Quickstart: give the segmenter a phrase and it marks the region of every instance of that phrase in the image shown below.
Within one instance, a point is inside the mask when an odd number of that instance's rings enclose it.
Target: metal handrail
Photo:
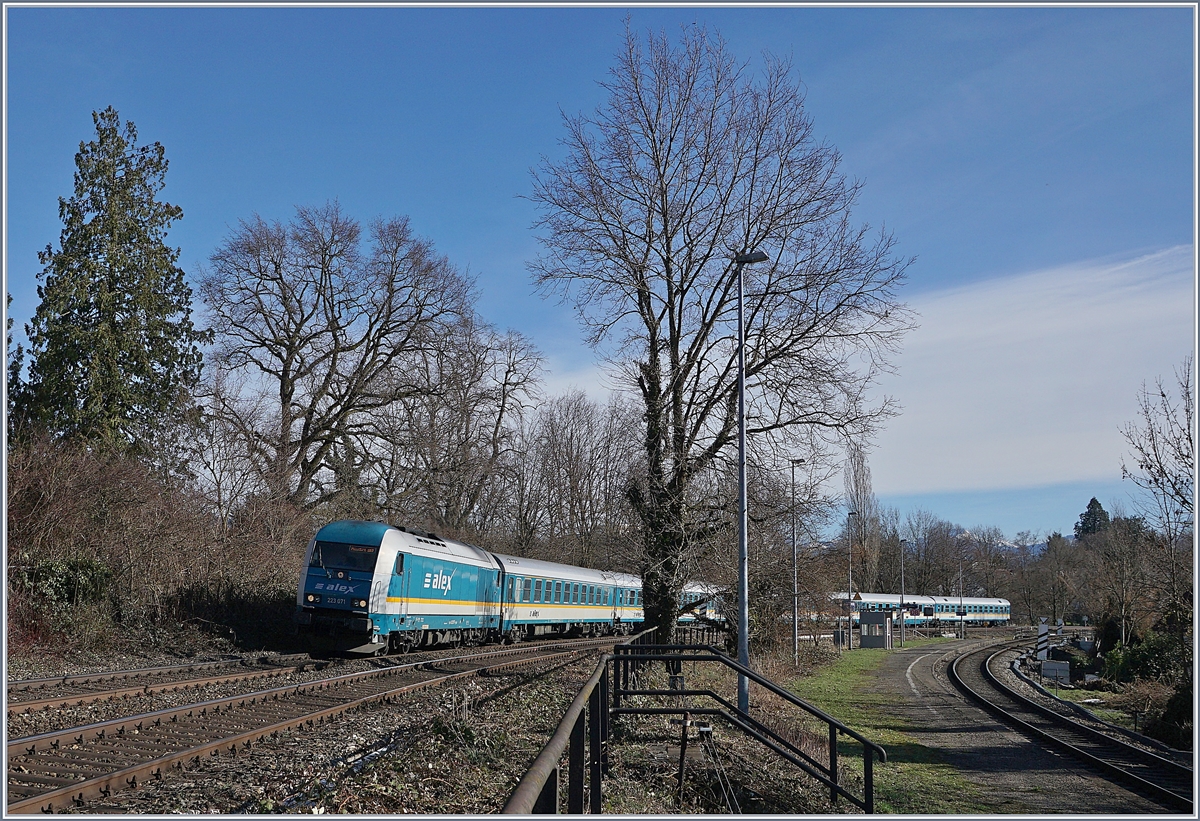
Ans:
[[[721,716],[830,787],[832,802],[843,796],[870,814],[874,811],[873,763],[876,756],[882,764],[887,761],[885,749],[843,723],[708,645],[630,645],[654,632],[648,629],[602,657],[593,673],[574,698],[555,731],[518,784],[501,813],[526,815],[558,812],[559,764],[569,748],[569,778],[568,813],[583,813],[584,723],[586,707],[590,729],[591,813],[601,812],[600,782],[602,769],[606,768],[609,716],[627,713],[685,713]],[[654,660],[677,664],[687,661],[718,661],[829,725],[829,762],[827,768],[716,693],[705,690],[633,690],[622,688],[622,671]],[[839,732],[863,745],[864,796],[861,800],[838,783],[837,736]],[[725,709],[619,708],[621,695],[690,695],[710,697]],[[612,689],[612,706],[607,705],[609,689],[608,663],[614,662],[616,685]],[[661,652],[697,650],[704,653]]]
[[[661,661],[680,664],[685,661],[717,661],[738,672],[827,724],[829,728],[829,758],[828,775],[824,775],[797,761],[749,725],[762,726],[750,716],[740,711],[724,699],[706,691],[672,691],[672,695],[707,695],[733,712],[716,711],[736,726],[771,747],[830,787],[832,802],[842,795],[868,813],[874,812],[873,775],[874,756],[878,756],[880,763],[886,763],[886,751],[882,747],[818,708],[805,702],[754,671],[743,666],[723,652],[706,645],[644,645],[637,648],[636,662]],[[847,791],[837,781],[837,736],[839,732],[859,742],[863,746],[864,796],[862,800]],[[643,712],[652,713],[680,711],[671,709],[631,709],[613,708],[613,714]],[[626,658],[633,660],[633,648],[615,648],[617,663]],[[660,691],[623,691],[619,690],[613,695],[658,695]],[[663,651],[672,651],[703,650],[705,654]],[[801,753],[804,758],[812,759]]]
[[[577,737],[581,742],[581,719],[584,709],[605,677],[608,662],[613,658],[612,654],[603,654],[592,675],[579,691],[569,706],[555,731],[522,778],[501,813],[526,815],[538,812],[556,813],[558,806],[546,806],[550,799],[557,801],[557,768],[569,744]],[[626,645],[653,633],[654,627],[625,640]],[[554,790],[547,790],[548,785],[553,786]],[[605,705],[601,704],[601,709],[606,709]]]
[[[871,741],[814,705],[805,702],[749,668],[745,667],[721,651],[708,645],[642,645],[638,649],[653,650],[670,647],[676,647],[686,650],[692,649],[708,651],[711,655],[685,655],[678,653],[647,654],[638,652],[639,660],[656,661],[703,661],[716,660],[741,673],[772,692],[836,728],[842,733],[855,739],[878,754],[882,763],[886,762],[886,751],[880,745]],[[625,655],[620,652],[621,648],[617,648],[619,655]]]
[[[607,653],[601,657],[596,669],[569,706],[555,732],[528,769],[502,811],[503,814],[533,814],[543,792],[552,775],[556,776],[558,764],[570,743],[573,730],[580,718],[589,698],[605,672],[611,655]]]

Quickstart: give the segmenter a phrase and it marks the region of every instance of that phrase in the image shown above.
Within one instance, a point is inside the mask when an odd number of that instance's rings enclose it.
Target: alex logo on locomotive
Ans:
[[[322,583],[318,582],[313,585],[313,590],[324,590],[328,592],[339,593],[353,593],[357,592],[357,585],[353,585],[338,583]]]
[[[450,592],[452,579],[457,571],[453,571],[449,575],[439,572],[426,572],[424,579],[424,588],[430,588],[442,591],[444,597]]]

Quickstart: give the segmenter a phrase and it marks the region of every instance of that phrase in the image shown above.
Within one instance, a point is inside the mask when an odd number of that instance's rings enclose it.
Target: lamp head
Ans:
[[[768,254],[758,250],[745,253],[734,257],[733,261],[738,264],[745,264],[761,262],[768,260]]]

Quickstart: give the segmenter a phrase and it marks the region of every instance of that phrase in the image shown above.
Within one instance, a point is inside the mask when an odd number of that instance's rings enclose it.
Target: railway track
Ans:
[[[50,678],[18,680],[7,683],[7,714],[11,716],[42,710],[78,706],[127,697],[202,688],[209,685],[245,682],[264,678],[284,676],[325,666],[330,662],[312,658],[305,653],[271,658],[262,656],[256,663],[239,659],[117,671],[109,673],[76,675]]]
[[[613,644],[617,639],[593,639],[532,645],[409,662],[290,685],[10,740],[7,746],[8,813],[52,812],[165,776],[207,756],[236,755],[263,739],[299,727],[313,727],[348,710],[376,703],[388,703],[410,691],[476,675],[559,659],[586,650]]]
[[[1003,721],[1041,742],[1050,744],[1088,763],[1136,792],[1178,812],[1193,812],[1193,770],[1141,748],[1136,747],[1059,714],[1017,693],[1000,681],[989,666],[1006,650],[1012,648],[1010,642],[998,651],[994,645],[968,652],[956,659],[949,669],[951,679],[959,689]]]

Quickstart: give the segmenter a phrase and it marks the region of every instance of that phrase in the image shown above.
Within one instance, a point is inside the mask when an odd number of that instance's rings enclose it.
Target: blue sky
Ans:
[[[869,454],[877,491],[885,503],[923,506],[961,525],[1068,532],[1092,494],[1107,504],[1127,496],[1120,479],[1120,425],[1134,417],[1137,386],[1174,368],[1195,345],[1193,11],[1189,8],[236,8],[19,8],[6,6],[5,275],[18,328],[36,308],[37,250],[58,240],[57,198],[71,192],[74,152],[93,135],[90,111],[112,105],[137,124],[143,142],[161,141],[172,164],[164,197],[186,212],[170,234],[186,271],[196,271],[240,217],[289,218],[294,206],[335,199],[360,219],[402,213],[447,256],[477,277],[486,319],[525,332],[549,357],[552,387],[578,385],[600,395],[606,384],[569,310],[536,297],[524,265],[537,253],[529,172],[542,155],[558,157],[562,113],[593,110],[629,18],[634,28],[674,31],[695,22],[722,33],[735,53],[757,66],[764,50],[792,56],[818,134],[842,151],[845,172],[864,183],[857,218],[895,232],[901,253],[917,256],[904,297],[922,316],[882,388],[905,406]]]

